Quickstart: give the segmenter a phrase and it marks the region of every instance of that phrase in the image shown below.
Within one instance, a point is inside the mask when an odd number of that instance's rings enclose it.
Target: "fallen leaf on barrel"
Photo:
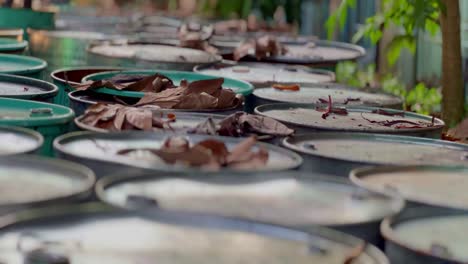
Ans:
[[[149,76],[147,75],[134,75],[118,74],[109,79],[104,80],[90,81],[73,87],[76,89],[81,91],[94,89],[106,87],[111,89],[122,90],[144,92],[151,92],[155,93],[160,92],[164,90],[177,87],[173,83],[171,79],[166,76],[157,73]]]
[[[209,44],[208,40],[210,39],[213,34],[214,29],[212,25],[206,26],[202,26],[197,23],[195,27],[193,22],[188,24],[184,24],[179,28],[179,32],[178,34],[180,42],[179,46],[182,47],[203,50],[212,54],[218,54],[219,50],[213,46]]]
[[[218,170],[221,168],[227,168],[244,170],[249,169],[255,169],[264,167],[268,161],[269,156],[268,151],[261,147],[256,151],[252,150],[257,142],[255,137],[248,138],[237,144],[230,152],[224,142],[214,139],[207,139],[190,146],[188,139],[177,137],[173,137],[166,140],[160,149],[122,149],[116,154],[123,155],[130,155],[134,152],[142,151],[147,152],[158,157],[168,164],[181,164],[193,167],[198,167],[209,170]]]
[[[133,106],[141,106],[150,104],[169,109],[228,109],[237,107],[242,104],[242,97],[237,95],[231,90],[222,88],[223,78],[216,78],[218,79],[203,80],[195,81],[191,83],[182,83],[178,88],[168,89],[158,93],[147,93]]]
[[[296,84],[273,84],[272,87],[278,90],[293,91],[299,91],[300,89],[300,85]]]
[[[96,104],[88,108],[80,121],[86,125],[111,131],[134,130],[152,131],[156,128],[163,129],[167,128],[171,129],[170,124],[171,122],[175,122],[176,118],[173,114],[168,114],[167,119],[155,117],[150,109],[130,107],[116,104],[114,105]]]
[[[276,38],[272,36],[267,35],[261,37],[257,39],[250,39],[242,43],[235,49],[233,54],[234,60],[238,61],[244,57],[253,53],[258,60],[274,56],[282,55],[286,54],[287,50]]]

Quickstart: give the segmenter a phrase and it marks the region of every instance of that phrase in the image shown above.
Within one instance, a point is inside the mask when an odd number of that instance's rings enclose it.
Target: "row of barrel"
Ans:
[[[168,64],[149,60],[144,66],[113,54],[109,46],[102,49],[112,61],[98,60],[97,65],[59,69],[51,73],[52,83],[32,78],[45,68],[46,62],[24,56],[0,54],[0,62],[12,62],[0,77],[1,155],[0,161],[3,191],[0,222],[0,263],[127,263],[159,261],[163,263],[416,263],[464,263],[468,257],[464,249],[468,205],[464,204],[467,172],[468,147],[438,139],[445,124],[437,118],[401,111],[401,99],[386,94],[356,89],[333,83],[334,76],[332,72],[298,65],[243,62],[236,63],[212,61],[195,67],[193,72],[179,71]],[[111,79],[116,76],[150,76],[158,72],[175,82],[204,80],[222,76],[224,88],[231,89],[244,98],[244,105],[231,109],[169,109],[175,115],[174,130],[113,132],[84,124],[83,115],[88,108],[99,103],[117,104],[123,101],[130,105],[144,94],[130,91],[118,91],[104,87],[83,91],[75,88],[86,82]],[[245,170],[223,168],[215,172],[145,160],[140,157],[117,155],[122,149],[159,147],[169,138],[182,132],[183,127],[203,122],[208,118],[218,121],[239,110],[276,120],[295,130],[294,136],[266,138],[255,146],[268,151],[268,161],[263,167]],[[184,134],[184,138],[194,144],[210,139],[222,140],[230,150],[245,139],[207,135]],[[39,61],[42,68],[22,70],[24,58]],[[156,52],[182,54],[179,48],[146,48]],[[18,154],[34,154],[56,156],[60,159]],[[278,84],[287,87],[298,84],[294,89],[277,89]],[[340,111],[346,110],[346,115],[334,114],[334,107]],[[183,57],[188,58],[199,51],[191,51]],[[167,114],[168,110],[160,109],[153,112]],[[331,113],[324,117],[323,108]]]

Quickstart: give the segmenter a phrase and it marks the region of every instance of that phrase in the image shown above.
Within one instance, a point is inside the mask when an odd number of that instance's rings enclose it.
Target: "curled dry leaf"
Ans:
[[[240,44],[234,51],[234,60],[238,61],[244,57],[253,53],[258,60],[274,56],[282,55],[286,54],[287,50],[275,37],[266,35],[261,37],[257,39],[250,39]]]
[[[182,164],[188,166],[198,167],[210,170],[218,170],[223,167],[235,169],[254,169],[264,167],[268,160],[268,151],[262,148],[254,152],[252,149],[256,143],[255,137],[251,137],[241,142],[230,152],[224,142],[214,139],[209,139],[201,141],[189,147],[189,141],[184,138],[174,137],[166,140],[160,149],[125,149],[121,150],[116,154],[123,155],[130,155],[134,152],[141,151],[147,152],[158,157],[168,164]]]
[[[73,87],[77,90],[88,90],[106,87],[107,88],[119,90],[123,90],[143,92],[151,92],[155,93],[160,92],[164,90],[176,87],[173,83],[171,79],[161,74],[156,73],[156,74],[148,76],[149,75],[134,75],[118,74],[107,80],[89,81],[83,84],[78,85]]]
[[[173,114],[165,120],[163,117],[159,118],[154,116],[152,109],[129,107],[117,104],[113,105],[97,104],[89,107],[85,112],[81,120],[83,124],[94,127],[112,131],[133,130],[139,130],[150,131],[156,128],[165,129],[163,128],[171,126],[168,124],[175,121],[175,115]]]
[[[192,110],[217,109],[228,109],[237,107],[242,104],[242,97],[238,96],[231,89],[222,89],[223,78],[216,78],[218,79],[201,80],[190,83],[182,82],[180,86],[172,89],[168,89],[158,93],[147,93],[133,106],[156,105],[162,108],[171,109],[188,109]]]
[[[300,85],[298,84],[273,84],[272,87],[278,90],[295,91],[299,91],[300,89]]]

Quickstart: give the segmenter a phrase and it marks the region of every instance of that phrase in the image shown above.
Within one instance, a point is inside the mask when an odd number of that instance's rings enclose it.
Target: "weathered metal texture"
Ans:
[[[44,137],[38,132],[29,129],[18,127],[4,126],[0,126],[0,141],[2,142],[0,146],[0,155],[32,154],[37,153],[42,146],[44,142]]]
[[[192,71],[196,65],[213,63],[221,61],[221,57],[216,55],[212,55],[206,52],[198,50],[160,45],[117,45],[99,44],[89,46],[87,50],[88,52],[88,63],[91,65],[105,65],[132,68],[144,68],[148,69],[155,68],[163,70],[171,70]]]
[[[268,86],[258,87],[254,90],[252,103],[254,108],[255,107],[266,104],[279,103],[293,103],[308,104],[317,102],[320,99],[328,100],[329,94],[332,98],[332,101],[337,104],[342,104],[345,102],[350,106],[359,106],[382,107],[396,109],[402,109],[403,103],[401,98],[384,93],[376,92],[371,92],[342,84],[334,83],[309,83],[311,84],[301,85],[299,91],[285,91]]]
[[[374,133],[421,137],[440,139],[445,124],[442,120],[428,116],[409,112],[390,109],[360,106],[337,105],[336,107],[346,109],[347,115],[338,115],[332,114],[324,119],[323,115],[328,106],[322,103],[297,104],[285,103],[276,103],[258,106],[254,112],[257,114],[270,117],[282,122],[295,129],[297,133],[303,133],[324,131],[347,132]],[[378,124],[378,122],[393,122],[404,122],[393,125],[386,126]],[[393,116],[378,113],[379,111],[397,115]],[[420,127],[412,127],[421,124]],[[397,126],[401,123],[402,127]]]
[[[64,68],[58,69],[52,72],[50,76],[54,84],[58,86],[59,92],[57,96],[53,102],[68,107],[70,103],[69,102],[68,93],[72,91],[71,86],[81,84],[81,80],[86,76],[92,74],[101,72],[105,72],[117,70],[123,70],[123,68],[112,67],[100,66],[79,66],[81,67]]]
[[[333,132],[315,132],[287,138],[282,142],[284,146],[301,154],[304,160],[301,170],[348,177],[351,170],[364,166],[387,165],[429,165],[466,166],[466,160],[464,160],[468,152],[468,146],[446,141],[414,137],[378,134]]]
[[[121,156],[116,154],[119,149],[133,147],[142,147],[141,142],[146,147],[153,147],[159,148],[163,141],[172,136],[179,135],[175,133],[143,132],[141,131],[129,131],[131,132],[107,133],[77,132],[66,134],[58,138],[54,142],[54,148],[57,155],[62,158],[84,164],[94,170],[95,174],[99,177],[115,173],[115,171],[128,171],[136,173],[140,173],[143,171],[166,171],[179,171],[188,172],[198,170],[195,168],[180,166],[173,166],[160,162],[154,162]],[[295,169],[301,165],[302,159],[299,155],[291,151],[272,145],[264,143],[257,143],[257,146],[261,146],[269,151],[269,159],[265,167],[257,171],[278,171]],[[206,139],[217,139],[224,142],[229,148],[242,141],[242,139],[225,137],[200,135],[181,135],[193,143]]]
[[[468,203],[466,203],[466,194],[468,174],[468,167],[438,166],[381,166],[377,167],[365,167],[353,170],[350,175],[350,180],[355,184],[366,189],[377,192],[391,192],[404,198],[407,202],[407,207],[428,206],[436,206],[463,209],[468,209]]]
[[[466,257],[461,257],[453,256],[453,249],[441,241],[456,239],[455,237],[447,238],[448,234],[440,233],[443,228],[450,228],[449,220],[443,227],[439,224],[435,224],[430,231],[426,230],[422,235],[426,236],[426,242],[429,246],[416,245],[403,239],[396,231],[400,225],[414,222],[410,224],[422,224],[426,221],[441,219],[448,220],[452,218],[462,217],[464,219],[468,219],[468,212],[464,210],[459,210],[439,207],[421,206],[404,210],[399,214],[386,219],[382,222],[381,229],[382,234],[385,239],[385,251],[391,263],[431,264],[457,264],[466,263]],[[458,239],[466,234],[467,229],[458,229],[457,232],[462,235]],[[464,244],[467,242],[461,241],[459,242]],[[420,236],[415,235],[416,238]]]
[[[58,87],[54,84],[39,80],[31,78],[6,74],[0,74],[0,97],[14,98],[19,99],[26,99],[39,101],[46,102],[52,102],[57,94],[58,92]]]
[[[196,66],[193,71],[197,72],[222,77],[231,77],[249,82],[257,88],[259,88],[278,83],[283,84],[295,84],[306,85],[316,83],[326,83],[335,81],[335,76],[333,72],[325,70],[309,68],[304,66],[298,65],[275,64],[248,62],[234,62],[224,61],[221,63],[216,63]]]
[[[0,218],[0,240],[2,244],[2,260],[21,259],[49,260],[54,256],[67,262],[71,259],[83,264],[115,262],[117,258],[120,263],[151,262],[155,259],[164,260],[168,263],[201,263],[213,261],[217,263],[281,263],[291,261],[298,264],[307,263],[339,263],[349,258],[349,254],[359,249],[362,242],[354,237],[317,226],[306,232],[266,224],[219,217],[203,216],[195,214],[166,212],[159,210],[141,210],[129,212],[113,209],[101,204],[88,203],[77,206],[57,207],[49,207],[38,210],[32,210]],[[364,264],[390,264],[383,253],[371,245],[367,245],[355,261]],[[34,241],[39,248],[32,247],[28,242]],[[105,234],[106,243],[102,243],[103,236],[99,234]],[[56,249],[66,247],[66,251]],[[223,247],[219,247],[219,243],[223,243]]]
[[[94,92],[82,91],[73,91],[68,94],[70,108],[74,110],[76,116],[83,115],[87,108],[98,103],[98,102],[105,103],[117,103],[114,96],[103,94],[99,94]],[[191,112],[196,113],[215,114],[227,116],[236,112],[245,110],[242,104],[237,107],[235,107],[223,110],[213,109],[199,110],[177,109],[166,109],[163,111],[174,112]],[[131,103],[135,103],[139,100],[135,100],[135,98],[120,98],[126,101]]]
[[[4,189],[0,196],[0,214],[3,215],[10,212],[49,205],[60,204],[67,204],[82,201],[88,198],[93,192],[93,188],[95,181],[94,173],[90,169],[78,164],[56,159],[25,155],[17,155],[13,156],[0,156],[0,180]],[[39,176],[40,180],[36,180]]]
[[[284,226],[307,231],[311,227],[316,225],[325,226],[351,234],[379,246],[383,245],[379,229],[381,220],[400,211],[403,206],[403,199],[367,191],[363,189],[352,185],[344,179],[310,173],[226,173],[222,175],[210,173],[194,173],[185,174],[173,173],[115,175],[103,179],[96,185],[96,192],[101,200],[112,205],[129,209],[133,209],[131,205],[127,203],[131,197],[138,197],[155,201],[159,209],[170,211],[180,211],[239,218]],[[320,215],[315,214],[320,211]]]

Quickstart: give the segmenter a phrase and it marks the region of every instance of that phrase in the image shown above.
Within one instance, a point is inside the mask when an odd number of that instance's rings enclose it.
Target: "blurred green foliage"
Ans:
[[[288,22],[291,23],[295,22],[299,23],[301,10],[300,11],[301,0],[223,0],[219,0],[215,1],[205,0],[201,0],[198,4],[200,13],[211,17],[227,19],[232,18],[246,18],[253,12],[260,16],[267,21],[273,19],[273,16],[278,6],[282,6],[285,10]]]
[[[422,82],[418,83],[413,89],[408,89],[398,78],[389,74],[379,77],[376,72],[376,68],[374,64],[369,65],[363,69],[359,69],[358,65],[353,62],[342,62],[337,65],[336,70],[336,76],[337,82],[357,87],[373,89],[380,89],[385,92],[399,97],[403,99],[405,105],[405,109],[419,113],[428,115],[439,112],[442,98],[439,88],[428,87]]]
[[[445,10],[444,6],[440,0],[381,0],[381,11],[376,13],[375,15],[366,19],[366,23],[357,31],[353,37],[353,42],[357,42],[364,37],[370,39],[374,44],[378,42],[383,35],[383,30],[391,26],[395,26],[401,29],[402,33],[396,36],[390,43],[387,48],[387,58],[390,65],[394,64],[400,56],[402,49],[407,49],[414,53],[416,49],[416,44],[415,33],[419,30],[423,30],[434,35],[440,30],[439,20],[440,12]],[[342,0],[339,6],[330,16],[326,23],[327,34],[330,39],[337,29],[343,28],[349,8],[355,8],[356,4],[356,0]]]

